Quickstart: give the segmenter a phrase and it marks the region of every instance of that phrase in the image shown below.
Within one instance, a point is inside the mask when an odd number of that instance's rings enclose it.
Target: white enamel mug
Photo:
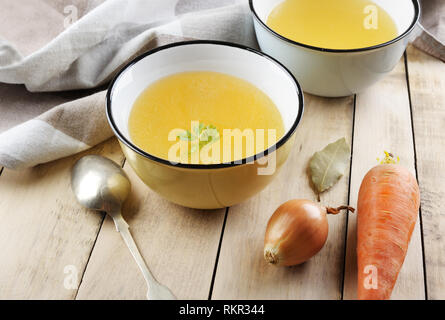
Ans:
[[[273,9],[284,0],[249,0],[251,11],[253,15],[255,31],[261,50],[283,63],[294,75],[298,80],[305,92],[326,97],[340,97],[358,93],[375,83],[391,71],[396,65],[405,51],[407,45],[417,35],[420,12],[419,0],[372,0],[383,9],[393,18],[398,30],[398,37],[387,42],[370,47],[345,50],[340,50],[315,47],[294,41],[280,35],[266,25],[267,18]]]

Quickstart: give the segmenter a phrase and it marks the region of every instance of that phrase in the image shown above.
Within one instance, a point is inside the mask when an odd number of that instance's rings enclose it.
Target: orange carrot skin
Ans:
[[[381,164],[371,169],[364,178],[359,191],[357,211],[357,242],[358,276],[358,300],[378,300],[389,299],[404,261],[412,233],[417,219],[420,202],[420,194],[418,185],[414,176],[405,167],[395,164]],[[371,275],[376,276],[371,279]]]

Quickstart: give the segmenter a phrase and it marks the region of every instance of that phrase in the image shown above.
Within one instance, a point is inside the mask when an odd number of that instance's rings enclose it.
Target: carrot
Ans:
[[[407,169],[397,164],[387,161],[369,170],[364,178],[359,191],[357,213],[357,241],[358,275],[358,300],[378,300],[389,299],[406,255],[409,243],[417,218],[420,202],[420,193],[416,179]]]

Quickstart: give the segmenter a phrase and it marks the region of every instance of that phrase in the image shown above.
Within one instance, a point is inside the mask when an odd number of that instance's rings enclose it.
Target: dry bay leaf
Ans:
[[[317,192],[321,193],[332,187],[344,174],[348,166],[350,159],[350,148],[344,137],[328,145],[322,150],[315,153],[310,161],[310,169],[311,179]]]

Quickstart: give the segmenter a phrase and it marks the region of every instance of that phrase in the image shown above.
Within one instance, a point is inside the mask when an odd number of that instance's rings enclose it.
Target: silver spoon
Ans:
[[[121,212],[121,208],[129,193],[131,188],[130,182],[127,176],[120,166],[108,159],[100,156],[90,155],[82,158],[75,164],[72,170],[71,181],[71,185],[75,195],[80,204],[90,209],[107,212],[112,218],[115,224],[117,230],[121,235],[140,269],[144,277],[148,287],[147,298],[150,300],[171,300],[176,298],[168,288],[157,282],[150,272],[131,235],[128,225],[123,218]]]

